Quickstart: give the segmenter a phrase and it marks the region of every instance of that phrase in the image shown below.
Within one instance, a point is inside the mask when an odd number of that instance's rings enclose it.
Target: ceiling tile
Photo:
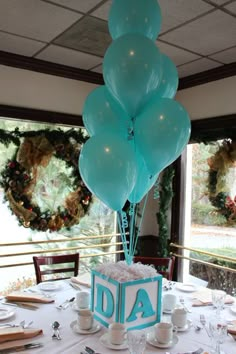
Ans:
[[[71,25],[82,16],[79,14],[56,6],[48,3],[36,0],[1,0],[0,23],[0,30],[1,30],[35,39],[46,41],[50,41]]]
[[[191,63],[184,64],[177,68],[178,69],[179,77],[185,77],[191,75],[208,70],[222,65],[206,58],[202,58]]]
[[[197,55],[189,52],[185,50],[180,49],[171,45],[158,41],[157,40],[157,45],[161,52],[165,54],[172,59],[175,64],[176,65],[180,65],[196,59],[201,57]]]
[[[235,18],[225,13],[220,10],[217,10],[186,25],[182,27],[172,31],[162,36],[161,39],[166,41],[188,49],[194,52],[204,55],[208,55],[215,52],[234,46],[236,43],[236,23]]]
[[[105,3],[105,4],[101,6],[96,10],[93,12],[92,13],[93,16],[106,20],[108,20],[108,17],[110,9],[112,2],[111,0],[109,0],[109,1]]]
[[[56,39],[55,43],[70,48],[102,57],[107,49],[111,42],[111,38],[108,29],[107,22],[97,18],[90,16],[85,16],[77,23]]]
[[[198,16],[214,8],[213,6],[206,3],[201,0],[180,0],[176,1],[170,0],[159,0],[160,7],[161,7],[163,23],[162,24],[162,33],[181,24]]]
[[[32,56],[38,51],[45,46],[45,43],[13,35],[1,32],[0,33],[0,50],[12,53],[14,53],[26,56]]]
[[[40,59],[64,65],[66,65],[83,69],[87,70],[101,63],[101,58],[96,57],[89,54],[87,54],[66,48],[54,45],[51,45],[37,55],[37,58]]]
[[[210,57],[221,62],[225,64],[230,64],[228,63],[236,62],[236,47],[232,47],[234,48],[231,48],[222,52],[212,55]]]
[[[101,2],[101,0],[79,0],[51,0],[51,2],[62,5],[75,10],[85,13],[90,10]]]
[[[234,14],[236,14],[236,1],[224,7],[226,8],[226,9],[230,11]]]
[[[92,71],[103,74],[103,66],[101,65],[97,66],[96,68],[92,69]]]

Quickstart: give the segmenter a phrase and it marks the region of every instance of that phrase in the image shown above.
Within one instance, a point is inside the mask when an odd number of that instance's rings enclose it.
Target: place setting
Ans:
[[[179,339],[177,335],[177,327],[175,326],[170,322],[162,322],[155,324],[147,333],[147,342],[151,345],[158,348],[170,348],[177,344]]]
[[[115,323],[111,323],[108,327],[108,331],[101,336],[100,339],[100,343],[105,347],[114,350],[124,350],[128,348],[127,334],[127,330],[125,325],[121,323],[119,323],[113,322]]]
[[[101,325],[95,322],[94,319],[93,313],[90,309],[90,293],[86,291],[80,291],[76,294],[74,302],[72,304],[72,309],[74,309],[77,313],[77,320],[72,321],[70,325],[71,328],[75,333],[80,334],[92,334],[97,332],[101,329]]]
[[[84,309],[89,308],[90,304],[90,299],[91,297],[90,292],[89,292],[85,290],[80,290],[82,291],[77,292],[75,296],[75,300],[72,303],[72,308],[73,310],[78,312],[80,309]]]

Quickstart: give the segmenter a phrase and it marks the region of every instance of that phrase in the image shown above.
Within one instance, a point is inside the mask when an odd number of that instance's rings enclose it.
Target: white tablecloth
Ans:
[[[33,342],[41,342],[45,345],[41,348],[26,351],[26,353],[71,354],[79,354],[84,348],[87,345],[102,354],[109,354],[116,353],[129,354],[128,350],[116,351],[106,348],[100,343],[99,338],[108,330],[103,327],[98,333],[87,335],[81,335],[73,332],[70,326],[71,322],[76,320],[77,314],[70,306],[65,310],[58,310],[55,306],[76,295],[77,290],[73,289],[67,281],[62,281],[60,290],[55,293],[55,303],[49,304],[40,304],[40,309],[35,311],[19,308],[14,308],[15,312],[15,317],[4,321],[7,322],[19,322],[23,320],[29,321],[34,320],[33,327],[43,329],[44,334],[29,340],[10,342],[0,345],[1,349],[13,344],[19,344]],[[164,353],[169,350],[174,354],[179,352],[195,350],[201,347],[206,351],[210,351],[210,340],[205,330],[195,331],[194,327],[190,327],[186,332],[178,332],[178,342],[172,349],[161,349],[154,347],[147,343],[145,354]],[[199,324],[199,314],[204,313],[207,319],[215,313],[211,306],[203,307],[191,307],[191,293],[186,293],[177,289],[174,285],[172,289],[167,293],[174,293],[178,296],[184,296],[187,305],[192,311],[188,317],[195,325]],[[228,336],[222,347],[227,354],[232,354],[236,353],[236,343],[232,337]],[[52,334],[51,323],[56,320],[61,324],[60,332],[62,337],[61,341],[51,339]],[[236,315],[231,312],[228,305],[223,311],[226,319],[236,319]],[[147,327],[146,332],[152,330]],[[163,295],[168,292],[163,290]]]

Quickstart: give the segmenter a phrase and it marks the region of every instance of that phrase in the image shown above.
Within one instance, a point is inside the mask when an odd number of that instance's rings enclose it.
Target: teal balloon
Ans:
[[[134,187],[128,199],[131,203],[139,203],[148,192],[153,186],[158,178],[158,174],[152,175],[148,171],[146,166],[144,160],[138,152],[136,150],[136,161],[137,175],[137,179]]]
[[[180,155],[187,144],[190,136],[190,121],[188,113],[181,104],[176,101],[166,98],[162,98],[155,102],[152,101],[144,108],[141,114],[137,116],[134,125],[134,135],[136,147],[144,159],[148,172],[152,174],[160,173],[163,169],[172,163]]]
[[[129,33],[139,33],[155,41],[161,30],[161,10],[157,0],[113,0],[110,10],[109,15],[108,23],[109,31],[113,40],[118,38],[123,35]]]
[[[84,182],[91,192],[95,195],[110,208],[116,211],[121,210],[128,198],[135,184],[137,176],[134,151],[128,140],[114,133],[110,133],[103,132],[88,139],[81,151],[79,159],[79,171]]]
[[[162,53],[161,56],[162,76],[160,84],[155,93],[154,99],[161,98],[159,97],[166,98],[174,98],[176,94],[178,86],[179,81],[178,78],[178,72],[176,67],[172,60],[169,57]]]
[[[142,35],[136,34],[127,34],[113,41],[109,47],[105,55],[103,65],[103,74],[105,83],[111,94],[115,97],[131,118],[134,118],[149,99],[157,88],[161,80],[161,58],[159,50],[154,42]]]
[[[111,95],[105,86],[100,86],[92,91],[87,97],[84,104],[82,116],[84,125],[89,135],[92,136],[99,133],[103,131],[109,132],[110,131],[114,131],[118,132],[124,136],[127,136],[129,127],[131,124],[130,118],[118,102],[113,99]]]

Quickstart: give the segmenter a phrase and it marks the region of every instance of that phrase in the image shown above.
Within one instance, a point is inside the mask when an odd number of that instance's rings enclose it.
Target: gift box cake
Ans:
[[[161,309],[162,281],[162,276],[157,273],[155,269],[151,266],[144,265],[140,263],[136,263],[129,265],[124,261],[120,261],[122,262],[102,264],[92,271],[91,307],[94,314],[94,318],[105,326],[108,327],[111,322],[119,322],[125,324],[128,330],[135,329],[139,329],[151,326],[160,321]]]

